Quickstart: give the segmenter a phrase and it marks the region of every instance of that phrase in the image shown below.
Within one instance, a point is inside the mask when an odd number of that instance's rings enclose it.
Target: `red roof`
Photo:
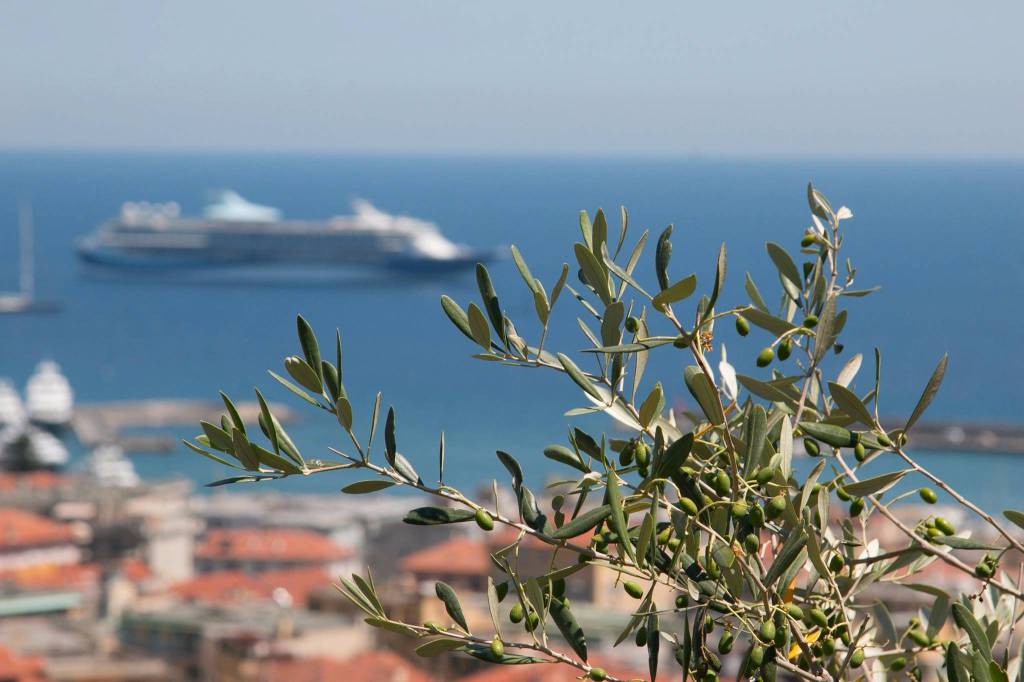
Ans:
[[[7,583],[21,590],[30,591],[39,591],[53,589],[90,589],[98,585],[100,572],[96,564],[39,564],[0,572],[0,583]]]
[[[376,650],[364,653],[348,659],[340,660],[324,658],[312,659],[273,659],[264,664],[263,679],[299,682],[433,682],[433,678],[398,655],[388,651]]]
[[[0,679],[13,682],[46,682],[47,678],[44,671],[44,664],[42,658],[34,656],[23,657],[15,654],[4,646],[0,645]]]
[[[413,553],[401,559],[400,566],[404,571],[415,573],[458,575],[485,575],[490,572],[491,564],[487,547],[483,541],[478,539],[457,536],[437,545]]]
[[[24,473],[0,472],[0,491],[9,491],[17,489],[47,489],[71,482],[73,477],[45,470],[38,470]]]
[[[353,551],[335,543],[325,535],[314,531],[301,529],[235,528],[216,528],[208,531],[196,549],[194,554],[198,559],[266,562],[273,561],[306,562],[329,562],[353,556]]]
[[[72,540],[73,535],[70,525],[54,521],[42,516],[16,508],[0,508],[0,550],[9,550],[67,543]]]
[[[521,531],[517,528],[503,525],[500,529],[496,529],[493,533],[489,534],[488,538],[492,546],[497,547],[505,547],[516,541],[519,536]],[[520,542],[520,546],[524,548],[547,549],[552,549],[551,545],[530,534],[524,534]]]
[[[120,564],[120,570],[123,576],[128,580],[135,583],[144,581],[151,577],[152,571],[146,562],[141,559],[134,557],[127,557],[122,560]]]
[[[330,577],[324,569],[316,567],[254,573],[245,573],[241,571],[218,571],[201,574],[189,580],[177,583],[171,587],[171,591],[186,600],[214,604],[224,605],[254,600],[263,600],[270,599],[277,588],[283,588],[289,593],[296,604],[306,604],[310,593],[315,589],[330,584]]]

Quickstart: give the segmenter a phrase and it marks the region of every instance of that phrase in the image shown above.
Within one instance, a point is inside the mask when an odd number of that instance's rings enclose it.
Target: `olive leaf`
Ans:
[[[655,418],[663,411],[665,404],[664,392],[660,381],[656,384],[642,404],[639,410],[639,420],[642,427],[646,430]]]
[[[911,470],[907,469],[890,472],[855,482],[844,484],[843,488],[847,494],[857,497],[862,497],[881,493],[889,489]]]
[[[556,626],[577,655],[582,661],[587,661],[588,656],[587,641],[583,630],[570,608],[568,600],[557,598],[553,598],[550,603],[549,612]]]
[[[573,381],[590,396],[600,403],[605,403],[604,398],[591,382],[575,364],[572,360],[562,353],[558,353],[556,358]]]
[[[828,382],[829,389],[832,398],[839,408],[843,410],[846,414],[865,425],[872,428],[874,427],[874,416],[869,412],[864,403],[853,391],[838,383],[834,382]]]
[[[834,447],[853,447],[857,443],[854,435],[850,430],[840,426],[825,423],[809,422],[804,421],[799,424],[800,427],[805,434],[811,437]]]
[[[385,458],[390,465],[394,467],[397,453],[395,415],[394,407],[390,407],[386,418],[385,429]]]
[[[1004,510],[1003,514],[1006,518],[1019,527],[1024,528],[1024,512],[1017,511],[1013,510]]]
[[[349,494],[365,494],[380,491],[396,485],[394,481],[383,479],[372,479],[352,483],[342,488],[341,492]]]
[[[581,514],[566,523],[550,534],[553,539],[562,540],[572,538],[580,535],[594,528],[600,524],[612,514],[612,507],[608,504],[604,504]]]
[[[750,322],[778,336],[788,333],[797,328],[792,323],[763,311],[757,308],[753,308],[746,311],[744,315]]]
[[[672,254],[672,245],[670,240],[673,228],[670,223],[660,235],[656,246],[655,261],[656,274],[660,289],[665,291],[669,286],[669,282],[667,270]]]
[[[576,469],[584,473],[589,473],[590,469],[580,458],[576,452],[564,446],[558,445],[550,445],[544,448],[543,454],[547,458],[561,463]]]
[[[948,353],[943,355],[928,381],[922,394],[904,428],[904,432],[908,432],[918,420],[930,404],[941,385],[946,369],[948,362]]]
[[[451,586],[439,580],[435,585],[435,595],[442,601],[449,616],[464,630],[468,632],[469,628],[462,610],[462,608],[455,591]]]
[[[469,323],[467,313],[452,299],[446,295],[441,295],[441,306],[446,315],[450,320],[465,336],[471,340],[476,340]]]
[[[404,518],[402,522],[413,525],[440,525],[466,522],[474,519],[475,513],[469,510],[444,507],[427,506],[411,510]]]
[[[690,392],[710,422],[717,425],[724,423],[724,415],[714,387],[707,375],[696,366],[692,365],[685,368],[684,373],[684,380]]]
[[[321,368],[321,357],[317,340],[314,331],[307,321],[300,314],[296,320],[299,340],[307,363],[317,376],[318,384],[322,383],[323,379]]]
[[[607,496],[610,509],[610,527],[618,536],[620,540],[618,544],[619,550],[625,553],[631,561],[636,562],[636,558],[633,545],[629,538],[628,528],[625,517],[622,497],[617,475],[613,469],[609,469],[607,476]]]
[[[685,299],[692,295],[696,288],[696,275],[692,274],[675,283],[669,287],[665,288],[652,299],[652,304],[656,309],[665,310],[668,305]]]
[[[968,607],[956,602],[952,607],[952,612],[955,624],[967,633],[970,640],[975,649],[979,653],[988,661],[992,661],[991,652],[991,644],[981,626]]]
[[[770,258],[778,270],[783,287],[789,297],[795,301],[799,301],[802,288],[802,278],[796,265],[789,253],[781,246],[773,242],[766,242],[766,249]]]
[[[465,643],[462,639],[440,636],[439,637],[431,638],[424,643],[416,647],[415,653],[422,657],[434,657],[462,647]]]
[[[483,303],[495,332],[503,343],[507,346],[507,342],[500,304],[486,267],[481,263],[476,264],[476,278]]]

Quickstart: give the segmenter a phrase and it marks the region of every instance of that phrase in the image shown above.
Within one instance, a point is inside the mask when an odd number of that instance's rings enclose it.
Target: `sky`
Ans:
[[[56,1],[0,0],[0,148],[369,152],[395,153],[1024,158],[1024,3],[1014,0],[968,3],[943,0],[742,2],[543,2],[291,0],[287,2],[195,0]]]

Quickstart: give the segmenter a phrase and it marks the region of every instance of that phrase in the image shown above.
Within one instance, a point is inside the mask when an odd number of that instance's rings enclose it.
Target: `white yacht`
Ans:
[[[124,455],[124,451],[119,445],[107,444],[96,447],[86,459],[85,464],[86,470],[101,486],[128,488],[138,485],[140,480],[132,462]]]
[[[69,458],[68,451],[60,440],[50,432],[34,427],[27,423],[17,426],[10,426],[0,430],[0,469],[22,471],[40,469],[59,469],[66,465]]]
[[[433,222],[407,216],[390,214],[359,198],[352,202],[353,214],[313,220],[286,219],[278,209],[253,203],[231,190],[220,192],[215,203],[206,207],[201,217],[182,217],[178,203],[129,202],[123,205],[119,216],[101,225],[98,231],[78,242],[78,255],[88,263],[125,268],[163,269],[212,268],[247,266],[317,266],[334,270],[356,265],[415,273],[432,273],[472,268],[476,262],[491,260],[493,252],[475,250],[448,240]]]
[[[62,428],[70,424],[73,414],[73,392],[68,381],[61,372],[59,366],[54,361],[43,361],[38,364],[35,372],[29,379],[26,386],[26,404],[28,416],[32,422],[48,428]]]
[[[12,383],[6,379],[0,379],[0,428],[7,426],[18,426],[24,423],[27,419],[27,414],[21,397]]]

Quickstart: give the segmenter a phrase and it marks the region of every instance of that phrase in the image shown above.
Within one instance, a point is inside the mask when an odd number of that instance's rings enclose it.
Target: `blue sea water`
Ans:
[[[72,242],[118,211],[123,200],[180,201],[186,214],[200,211],[208,189],[230,187],[255,201],[275,205],[292,217],[319,217],[346,212],[350,197],[364,196],[384,209],[433,220],[454,240],[482,248],[515,243],[549,289],[578,236],[577,211],[605,206],[616,230],[619,203],[631,210],[631,244],[645,228],[655,233],[674,222],[673,274],[697,273],[701,289],[709,290],[718,245],[729,244],[729,271],[722,304],[744,303],[743,274],[749,270],[771,300],[779,288],[763,244],[773,239],[795,252],[809,220],[804,187],[811,178],[835,203],[852,207],[846,250],[857,268],[857,286],[882,285],[880,293],[851,301],[842,358],[861,351],[866,360],[857,385],[869,385],[873,347],[882,348],[882,412],[894,416],[908,413],[942,352],[951,356],[946,382],[927,416],[1020,423],[1023,373],[1021,297],[1024,293],[1024,205],[1017,199],[1024,184],[1024,163],[800,160],[604,159],[77,153],[0,153],[0,291],[16,287],[15,202],[29,198],[35,211],[39,296],[63,301],[63,313],[51,316],[0,316],[0,374],[23,384],[36,362],[46,357],[59,361],[82,402],[158,397],[216,398],[218,388],[247,399],[255,386],[298,409],[303,418],[289,428],[307,457],[328,456],[326,445],[348,446],[332,417],[307,409],[267,377],[266,368],[280,370],[283,356],[297,352],[293,316],[301,311],[327,341],[340,326],[345,346],[344,377],[363,433],[376,390],[398,411],[399,448],[432,479],[439,435],[446,431],[448,481],[464,486],[504,475],[493,454],[499,448],[517,455],[541,479],[553,469],[540,453],[545,444],[563,441],[569,420],[562,413],[584,403],[574,386],[550,371],[506,368],[470,359],[474,349],[443,317],[437,299],[446,292],[464,304],[478,295],[472,274],[411,282],[380,278],[343,283],[279,284],[242,283],[220,284],[96,273],[77,263]],[[1011,455],[923,454],[923,460],[993,506],[1015,504],[1023,459]],[[536,334],[532,300],[509,259],[490,268],[504,307],[526,335]],[[200,483],[222,477],[226,472],[181,448],[172,455],[138,455],[137,466],[148,477],[183,474]],[[574,319],[580,309],[568,295],[561,300],[547,348],[574,350],[585,345]],[[767,340],[758,331],[741,340],[729,324],[717,333],[741,373],[757,373],[752,358]],[[660,372],[672,401],[686,403],[681,354],[667,348],[652,361],[649,377]],[[352,477],[330,474],[284,484],[292,490],[333,491]],[[609,425],[602,419],[583,422],[595,430]]]

